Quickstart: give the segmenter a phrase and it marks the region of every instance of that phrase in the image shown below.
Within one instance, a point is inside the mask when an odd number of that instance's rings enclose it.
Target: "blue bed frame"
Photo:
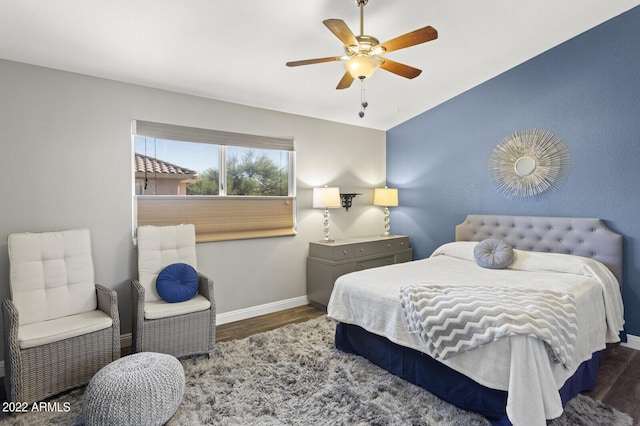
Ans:
[[[362,356],[384,369],[427,390],[442,399],[463,409],[479,413],[487,418],[494,425],[512,425],[506,414],[507,392],[493,389],[483,386],[425,354],[416,350],[398,345],[381,336],[370,333],[359,326],[339,322],[336,329],[335,339],[336,347],[342,351]],[[595,385],[598,375],[601,352],[595,352],[591,359],[582,363],[576,372],[559,391],[563,406],[570,400],[582,391],[592,389]]]
[[[487,238],[499,238],[508,242],[512,247],[523,250],[571,254],[592,258],[606,265],[622,284],[622,261],[623,237],[609,229],[601,219],[527,216],[468,215],[462,223],[456,226],[456,241],[480,241]],[[356,325],[339,323],[336,330],[335,342],[338,349],[363,356],[382,368],[423,388],[443,399],[461,408],[482,414],[494,425],[512,425],[506,414],[507,392],[485,387],[419,351],[398,345],[381,336],[370,333]],[[595,352],[591,359],[582,363],[572,377],[568,379],[559,391],[563,406],[582,391],[592,389],[596,383],[602,352]]]

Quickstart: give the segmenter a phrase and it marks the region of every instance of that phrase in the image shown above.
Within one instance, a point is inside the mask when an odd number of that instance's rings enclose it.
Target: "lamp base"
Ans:
[[[394,235],[389,232],[390,230],[390,212],[388,208],[389,207],[385,207],[384,212],[384,228],[385,230],[383,234],[380,235],[383,237],[389,237]]]
[[[324,243],[333,243],[336,241],[332,239],[324,240],[326,239],[322,239],[317,242]]]
[[[330,217],[330,213],[328,208],[324,208],[324,237],[318,242],[325,243],[332,243],[336,240],[331,239],[330,236],[329,221]]]

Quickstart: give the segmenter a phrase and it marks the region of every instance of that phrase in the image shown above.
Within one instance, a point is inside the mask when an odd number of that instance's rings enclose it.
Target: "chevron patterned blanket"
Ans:
[[[517,334],[533,336],[544,342],[551,361],[566,366],[570,363],[577,335],[577,319],[575,298],[571,295],[544,290],[535,290],[507,287],[449,286],[428,285],[402,287],[400,297],[409,331],[418,333],[426,344],[427,352],[434,358],[446,359],[498,339]]]

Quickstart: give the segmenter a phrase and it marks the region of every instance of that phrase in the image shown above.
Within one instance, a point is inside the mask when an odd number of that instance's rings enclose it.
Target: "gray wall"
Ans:
[[[308,242],[322,237],[322,211],[311,208],[311,187],[327,184],[340,186],[345,192],[362,192],[348,213],[344,209],[332,210],[332,233],[335,238],[382,233],[383,215],[380,209],[372,206],[372,188],[385,183],[385,132],[216,101],[0,60],[0,200],[0,299],[9,297],[9,270],[7,239],[8,233],[46,231],[85,227],[91,229],[97,282],[118,291],[123,334],[131,331],[130,279],[136,276],[136,253],[132,243],[132,179],[130,121],[137,119],[260,135],[294,137],[297,151],[298,231],[297,236],[201,244],[197,248],[199,269],[214,279],[218,313],[226,313],[306,296],[306,259]]]
[[[583,217],[602,217],[610,227],[625,236],[623,297],[625,305],[626,332],[640,337],[640,167],[640,36],[640,6],[583,34],[387,132],[387,173],[390,184],[399,187],[400,206],[392,211],[392,231],[411,235],[417,258],[425,258],[439,245],[453,239],[455,226],[469,213]],[[529,128],[547,129],[561,137],[570,150],[571,170],[567,181],[558,191],[539,201],[523,202],[509,201],[499,195],[489,180],[488,161],[494,147],[512,132]]]

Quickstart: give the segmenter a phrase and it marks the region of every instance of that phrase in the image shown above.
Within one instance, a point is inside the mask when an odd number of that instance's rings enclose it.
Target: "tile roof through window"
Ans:
[[[186,168],[167,162],[151,157],[146,156],[141,154],[135,153],[134,164],[134,170],[136,173],[140,172],[168,174],[196,175],[197,171]]]

